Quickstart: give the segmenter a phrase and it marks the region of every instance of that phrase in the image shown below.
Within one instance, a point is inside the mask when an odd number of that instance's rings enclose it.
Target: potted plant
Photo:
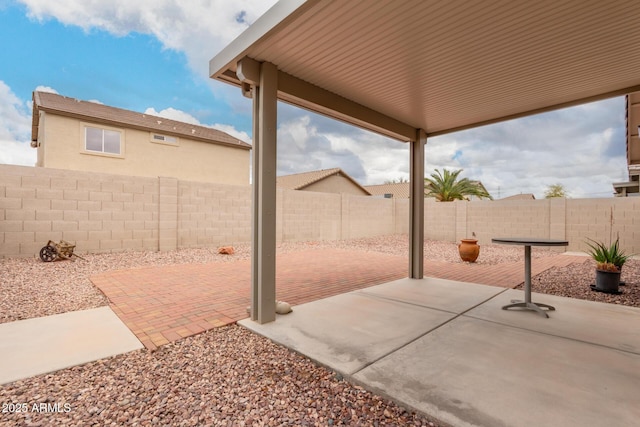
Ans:
[[[619,289],[621,269],[624,264],[630,256],[624,253],[619,246],[619,237],[615,242],[607,247],[604,243],[595,241],[589,238],[590,242],[586,242],[590,249],[588,253],[596,262],[596,279],[595,286],[591,286],[594,290],[607,293],[619,293]]]

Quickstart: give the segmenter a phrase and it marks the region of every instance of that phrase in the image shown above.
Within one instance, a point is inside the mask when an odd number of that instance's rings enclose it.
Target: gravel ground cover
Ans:
[[[582,264],[573,264],[563,268],[551,268],[532,278],[532,290],[536,292],[581,299],[636,307],[640,307],[640,260],[632,259],[626,262],[622,269],[621,280],[625,282],[625,286],[620,286],[621,293],[617,295],[593,291],[590,286],[595,283],[595,262],[590,261]]]
[[[343,380],[334,373],[236,325],[203,333],[162,347],[154,352],[142,350],[0,386],[0,426],[105,426],[110,425],[225,426],[260,425],[271,426],[327,425],[400,426],[445,426],[436,420],[409,411]],[[235,245],[236,255],[230,256],[218,255],[216,249],[192,249],[166,253],[127,253],[82,255],[85,261],[45,263],[34,259],[0,259],[0,323],[106,305],[107,301],[89,280],[90,276],[104,271],[146,266],[187,263],[228,262],[251,257],[249,245]],[[640,307],[640,260],[631,260],[624,266],[622,279],[627,281],[620,296],[592,292],[589,286],[594,280],[594,264],[590,262],[551,269],[533,278],[533,291],[569,297]],[[338,248],[374,251],[404,256],[408,253],[406,235],[340,242],[287,243],[278,247],[279,253],[317,248]],[[518,246],[482,245],[478,264],[522,261],[524,251]],[[455,243],[427,241],[425,245],[425,257],[434,260],[460,263]],[[533,249],[533,257],[553,256],[555,252]]]
[[[0,402],[25,405],[26,412],[0,413],[0,426],[265,426],[328,426],[332,425],[367,426],[444,426],[436,421],[404,409],[340,378],[330,371],[314,364],[310,361],[236,325],[217,329],[164,346],[155,352],[141,350],[14,383],[0,388]],[[41,413],[32,409],[44,403],[59,408],[60,412]]]

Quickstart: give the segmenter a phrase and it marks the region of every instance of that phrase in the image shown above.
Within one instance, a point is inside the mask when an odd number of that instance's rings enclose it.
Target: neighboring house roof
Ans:
[[[527,194],[518,194],[506,197],[497,200],[534,200],[535,198],[534,194],[530,193],[525,193]]]
[[[363,187],[347,174],[339,168],[333,168],[294,174],[280,176],[276,178],[276,183],[277,187],[294,190],[301,190],[310,185],[334,175],[337,175],[345,177],[367,194],[371,194]]]
[[[392,198],[409,198],[409,191],[410,187],[408,182],[404,182],[400,183],[396,183],[376,185],[367,186],[363,187],[370,192],[374,196],[378,195],[382,196],[388,194],[392,194]]]
[[[485,187],[484,186],[481,181],[477,180],[470,180],[471,182],[472,183],[482,189],[482,190],[488,194],[492,197]],[[475,196],[472,196],[472,198],[475,198]]]
[[[250,150],[251,145],[219,130],[204,126],[196,125],[151,115],[99,104],[94,102],[84,101],[51,93],[35,91],[33,97],[32,141],[36,141],[38,137],[39,111],[51,112],[56,114],[93,122],[97,122],[111,125],[131,128],[182,137],[205,142],[227,145],[239,148]]]
[[[394,198],[409,198],[410,187],[408,181],[403,183],[397,183],[366,186],[364,187],[373,195],[381,195],[392,194]],[[484,191],[487,191],[480,181],[471,181],[471,182],[481,187]]]

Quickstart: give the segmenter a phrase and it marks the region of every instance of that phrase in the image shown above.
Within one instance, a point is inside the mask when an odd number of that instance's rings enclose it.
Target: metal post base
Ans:
[[[530,310],[535,311],[541,315],[547,318],[550,316],[541,308],[546,308],[550,311],[554,311],[555,307],[545,304],[541,303],[527,302],[519,300],[511,300],[512,304],[506,305],[502,307],[503,310],[507,310],[511,308],[520,308],[526,310]]]

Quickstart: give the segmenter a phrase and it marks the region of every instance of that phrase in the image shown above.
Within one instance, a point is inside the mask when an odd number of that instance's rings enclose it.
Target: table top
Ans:
[[[565,240],[549,239],[540,238],[518,237],[506,237],[502,238],[492,238],[492,243],[503,244],[521,245],[528,246],[568,246],[569,242]]]

